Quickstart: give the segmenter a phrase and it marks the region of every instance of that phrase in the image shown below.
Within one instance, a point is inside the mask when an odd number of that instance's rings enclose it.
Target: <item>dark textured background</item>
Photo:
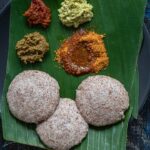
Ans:
[[[146,102],[144,106],[139,114],[138,119],[133,121],[129,123],[128,134],[128,138],[127,149],[130,150],[150,150],[150,93],[149,91],[149,95]],[[145,17],[144,21],[146,25],[149,32],[150,34],[150,0],[148,0],[148,3],[145,12]],[[149,65],[150,67],[150,64]]]
[[[147,99],[147,101],[144,106],[139,115],[137,120],[131,120],[133,121],[129,123],[128,134],[128,138],[127,149],[130,150],[150,150],[150,95]],[[40,149],[22,145],[13,143],[14,142],[7,142],[3,140],[2,136],[1,123],[0,124],[0,150],[40,150]],[[148,3],[145,14],[145,23],[150,33],[150,0],[148,2]],[[6,13],[2,15],[6,15],[0,20],[0,24],[2,23],[8,26],[8,24],[5,20],[5,18],[9,18],[9,11]],[[2,46],[2,41],[6,41],[4,39],[8,37],[2,37],[0,35],[0,46]],[[1,70],[1,72],[0,76],[4,76],[5,74],[5,69],[3,70]],[[7,56],[6,55],[4,59],[4,56],[0,55],[0,60],[6,59]],[[6,47],[2,47],[0,50],[5,50],[7,54],[7,49]],[[4,61],[3,60],[1,65],[0,63],[1,66],[6,65],[6,62]],[[3,32],[8,35],[7,31],[4,30]],[[0,80],[0,86],[4,82]],[[0,2],[2,5],[1,1]],[[0,34],[2,34],[1,32]],[[6,45],[8,45],[7,43]],[[1,96],[1,92],[0,94]],[[7,41],[7,38],[6,40]]]

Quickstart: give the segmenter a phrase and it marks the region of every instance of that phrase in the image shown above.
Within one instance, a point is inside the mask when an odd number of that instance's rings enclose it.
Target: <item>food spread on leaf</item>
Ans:
[[[44,37],[44,36],[37,32],[33,32],[35,33],[31,33],[24,36],[23,39],[19,40],[16,45],[16,49],[18,57],[22,60],[21,61],[25,63],[25,64],[30,63],[41,62],[43,58],[45,53],[49,50],[49,45]]]
[[[27,17],[27,22],[28,20],[29,25],[42,25],[44,27],[48,27],[51,20],[51,15],[50,8],[46,6],[44,2],[42,1],[44,0],[32,0],[31,5],[28,10],[24,13],[24,16]]]
[[[61,46],[56,52],[56,61],[61,64],[64,69],[69,73],[75,75],[80,75],[88,73],[96,73],[108,66],[109,62],[109,58],[108,58],[105,46],[103,41],[104,35],[100,35],[94,32],[90,31],[86,31],[81,29],[73,34],[72,36],[64,41]]]
[[[27,70],[29,71],[24,71],[16,76],[10,84],[7,94],[7,100],[10,111],[15,117],[27,123],[33,123],[37,124],[36,131],[40,138],[42,142],[50,148],[57,150],[69,150],[74,146],[80,143],[86,136],[88,132],[88,124],[90,124],[99,127],[113,124],[124,119],[124,114],[129,106],[129,98],[128,93],[121,82],[115,79],[108,76],[100,75],[93,76],[89,77],[81,82],[76,91],[76,97],[75,101],[71,99],[67,98],[60,98],[59,85],[55,79],[44,72],[36,70]]]
[[[7,100],[10,111],[16,118],[27,123],[33,123],[37,124],[36,130],[41,140],[45,144],[50,148],[60,150],[68,150],[72,147],[82,142],[82,139],[86,137],[88,130],[88,124],[89,124],[99,127],[113,124],[124,119],[125,115],[124,114],[129,106],[129,98],[128,93],[124,87],[124,85],[117,80],[108,76],[100,75],[89,77],[83,81],[81,83],[76,90],[76,96],[75,101],[67,98],[61,98],[57,81],[46,73],[36,70],[29,70],[21,73],[16,76],[11,83],[8,89],[7,96]],[[80,29],[64,41],[56,52],[55,60],[62,66],[67,73],[78,76],[89,73],[97,73],[109,65],[109,58],[103,41],[104,35],[91,31]],[[49,45],[44,36],[37,32],[26,34],[23,38],[17,42],[16,47],[17,54],[21,61],[26,64],[29,63],[41,62],[45,54],[49,49]],[[93,11],[92,13],[93,6],[85,0],[64,0],[61,4],[61,8],[58,10],[60,19],[63,24],[69,27],[74,26],[76,29],[79,25],[92,20],[93,15]],[[29,9],[24,14],[27,18],[29,25],[41,25],[44,27],[48,27],[51,20],[51,13],[49,8],[45,4],[43,0],[32,0]]]
[[[59,17],[62,23],[67,26],[69,27],[72,26],[76,28],[81,24],[85,23],[86,22],[91,21],[91,20],[93,16],[93,11],[92,13],[93,6],[90,4],[86,2],[88,1],[84,0],[65,0],[61,3],[61,7],[62,8],[58,9],[59,15]]]

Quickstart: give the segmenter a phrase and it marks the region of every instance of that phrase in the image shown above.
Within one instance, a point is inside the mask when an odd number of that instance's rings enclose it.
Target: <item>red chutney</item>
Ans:
[[[27,22],[28,20],[29,25],[37,25],[39,24],[43,26],[44,27],[48,27],[51,20],[51,15],[50,10],[45,4],[43,1],[44,0],[32,0],[31,4],[29,8],[24,14],[25,17],[27,17]]]
[[[104,43],[103,42],[103,35],[100,35],[94,32],[82,30],[80,30],[73,34],[71,37],[64,41],[64,42],[61,46],[56,52],[56,61],[61,64],[65,71],[73,75],[80,75],[88,73],[96,73],[101,70],[108,66],[109,62],[109,58],[108,58]]]

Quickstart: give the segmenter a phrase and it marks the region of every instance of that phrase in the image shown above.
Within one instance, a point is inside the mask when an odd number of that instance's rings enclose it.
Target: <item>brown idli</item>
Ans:
[[[10,111],[18,119],[28,123],[38,123],[45,120],[46,119],[53,114],[59,102],[59,86],[57,81],[46,73],[41,71],[33,70],[28,70],[30,71],[25,71],[19,74],[14,78],[9,87],[7,95],[7,99]]]
[[[70,99],[64,98],[62,99],[61,99],[59,104],[55,112],[54,113],[49,119],[42,123],[38,125],[36,130],[42,141],[49,147],[54,149],[55,150],[68,150],[75,145],[79,144],[86,135],[88,131],[88,125],[84,120],[80,114],[78,110],[74,101]]]
[[[107,76],[101,75],[97,75],[95,76],[91,76],[86,79],[81,83],[76,91],[76,103],[79,110],[82,115],[87,122],[92,125],[97,126],[103,126],[112,124],[117,122],[124,118],[124,112],[128,109],[129,105],[129,99],[128,94],[124,87],[122,83],[121,83],[117,80]]]

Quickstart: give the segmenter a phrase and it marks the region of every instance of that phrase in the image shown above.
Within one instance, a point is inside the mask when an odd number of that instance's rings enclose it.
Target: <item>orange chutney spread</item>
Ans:
[[[56,52],[56,61],[61,64],[65,71],[73,75],[80,75],[88,73],[96,73],[108,66],[109,62],[109,58],[108,58],[107,54],[103,40],[104,35],[100,35],[94,32],[90,31],[86,31],[82,29],[73,34],[73,35],[63,42],[61,46]]]

